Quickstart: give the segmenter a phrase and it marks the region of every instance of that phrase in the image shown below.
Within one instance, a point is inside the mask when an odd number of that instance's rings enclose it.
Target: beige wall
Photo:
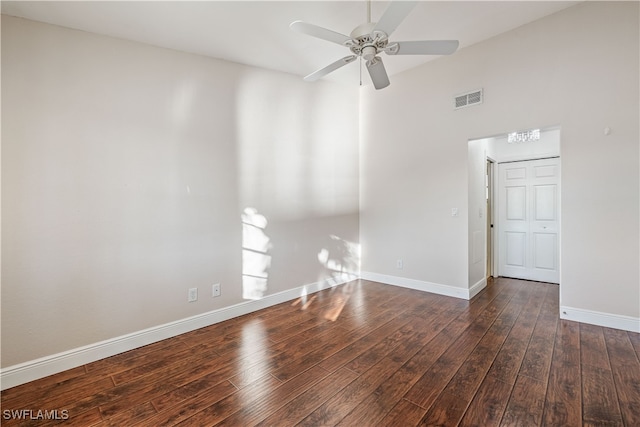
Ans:
[[[637,2],[586,2],[497,37],[393,77],[391,87],[380,92],[361,91],[361,232],[363,249],[362,272],[370,272],[462,288],[470,287],[469,276],[477,277],[476,272],[469,272],[468,201],[468,140],[520,130],[561,126],[562,192],[561,305],[584,310],[640,318],[639,179],[639,15]],[[483,87],[484,104],[454,111],[452,96]],[[402,271],[394,267],[397,258],[405,258]],[[450,215],[453,207],[459,208],[460,215],[456,218]],[[603,135],[605,126],[613,129],[609,136]]]
[[[2,16],[2,367],[10,366],[242,302],[243,246],[241,215],[246,207],[254,208],[269,221],[263,232],[268,236],[271,266],[265,296],[332,277],[336,261],[357,270],[357,260],[336,257],[336,245],[358,244],[358,89],[323,83],[311,85],[294,76],[15,18]],[[187,304],[187,292],[190,287],[199,287],[199,301]],[[335,264],[321,263],[317,255],[326,249]],[[223,295],[211,298],[211,285],[220,281]]]
[[[486,237],[487,221],[485,172],[486,168],[487,149],[493,139],[469,140],[468,151],[468,243],[468,258],[469,262],[468,273],[468,282],[470,287],[486,278]]]

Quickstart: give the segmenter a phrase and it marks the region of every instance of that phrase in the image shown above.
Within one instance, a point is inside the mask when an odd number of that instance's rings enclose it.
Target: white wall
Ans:
[[[510,32],[393,77],[391,86],[380,93],[361,92],[361,232],[363,248],[362,271],[387,276],[461,288],[469,288],[469,261],[467,141],[488,135],[497,135],[520,129],[561,126],[562,192],[561,305],[593,313],[607,313],[636,320],[640,317],[639,178],[639,15],[637,2],[585,2]],[[452,96],[483,87],[484,104],[453,111]],[[405,257],[404,270],[395,269],[395,259]],[[459,207],[460,217],[451,217],[452,207]],[[603,134],[605,126],[613,129],[609,137]]]
[[[243,244],[241,216],[246,207],[254,208],[269,221],[264,231],[270,240],[267,295],[333,277],[338,263],[357,272],[357,260],[336,251],[358,244],[358,89],[323,83],[311,85],[294,76],[10,17],[2,16],[2,367],[10,366],[230,306],[242,302]],[[187,304],[187,290],[198,286],[199,301]],[[216,282],[222,283],[222,297],[211,298],[211,285]],[[323,250],[330,252],[322,261],[317,257]]]
[[[485,175],[488,147],[492,145],[493,139],[480,139],[469,141],[468,149],[468,258],[469,262],[468,273],[468,282],[471,287],[478,283],[483,286],[482,282],[486,277],[486,209],[486,192]]]
[[[487,142],[486,146],[487,156],[496,162],[504,162],[560,156],[560,145],[561,129],[542,129],[540,133],[540,138],[538,141],[525,143],[508,143],[507,135],[491,138],[486,138]]]

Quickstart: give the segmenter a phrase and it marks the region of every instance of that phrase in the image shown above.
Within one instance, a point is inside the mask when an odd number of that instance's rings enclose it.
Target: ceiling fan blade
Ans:
[[[390,36],[409,13],[414,8],[417,3],[416,1],[392,1],[376,25],[373,31],[382,31],[388,36]]]
[[[314,73],[310,74],[303,79],[308,82],[313,82],[334,71],[349,63],[354,61],[358,57],[355,55],[351,55],[346,57],[342,58],[323,68],[314,72]]]
[[[460,43],[456,40],[435,40],[431,41],[410,41],[391,43],[383,50],[390,55],[448,55],[454,53],[457,49]]]
[[[390,82],[385,68],[381,58],[375,56],[371,61],[367,61],[366,65],[375,88],[376,90],[382,89],[389,86]]]
[[[347,36],[333,31],[328,29],[304,22],[300,21],[295,21],[290,24],[290,28],[295,31],[342,45],[347,45],[345,44],[353,39]]]

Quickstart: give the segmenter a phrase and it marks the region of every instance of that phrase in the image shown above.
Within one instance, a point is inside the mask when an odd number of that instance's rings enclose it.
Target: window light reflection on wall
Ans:
[[[540,129],[534,129],[532,130],[508,133],[508,143],[517,143],[537,141],[540,140]]]
[[[258,213],[256,209],[248,206],[243,212],[241,217],[242,221],[242,259],[243,299],[256,300],[262,298],[267,291],[268,275],[269,269],[271,265],[271,257],[269,253],[272,246],[269,237],[265,232],[267,225],[267,221],[266,217]]]

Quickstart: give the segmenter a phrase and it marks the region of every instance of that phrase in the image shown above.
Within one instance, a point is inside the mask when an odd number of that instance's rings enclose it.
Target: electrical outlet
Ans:
[[[188,292],[188,302],[193,302],[197,301],[198,297],[198,289],[196,288],[190,288]]]
[[[212,297],[219,297],[221,294],[221,287],[220,283],[217,283],[212,285]]]
[[[403,261],[402,259],[398,259],[396,262],[396,268],[399,269],[403,269]]]

